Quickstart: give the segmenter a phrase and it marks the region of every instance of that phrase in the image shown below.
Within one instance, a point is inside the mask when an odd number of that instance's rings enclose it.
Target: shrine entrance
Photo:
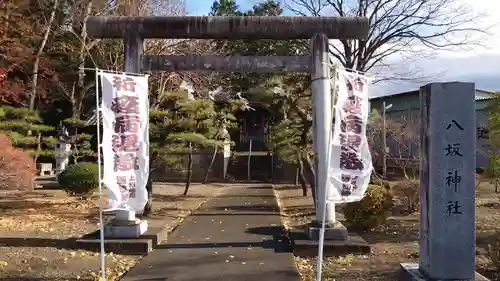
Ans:
[[[327,191],[325,184],[318,185],[317,183],[327,183],[327,156],[332,116],[331,105],[329,39],[365,39],[369,31],[369,19],[356,17],[297,17],[275,16],[230,16],[214,17],[200,16],[136,17],[95,16],[89,18],[86,24],[89,38],[120,38],[124,40],[124,71],[131,73],[154,72],[181,72],[190,71],[279,73],[298,72],[310,72],[312,80],[311,86],[313,101],[313,125],[317,196],[317,206],[321,206]],[[191,56],[172,56],[168,55],[156,56],[143,54],[144,39],[206,39],[235,40],[242,39],[257,40],[261,39],[280,40],[311,39],[312,52],[311,56]],[[316,218],[322,218],[323,209],[317,207]],[[327,203],[327,211],[335,207]]]
[[[235,144],[232,148],[231,156],[228,162],[226,180],[234,182],[256,182],[267,183],[272,182],[274,166],[273,156],[268,146],[269,138],[268,130],[271,112],[264,104],[250,102],[248,105],[252,110],[239,111],[234,114],[238,121],[238,128],[231,133],[231,141]]]

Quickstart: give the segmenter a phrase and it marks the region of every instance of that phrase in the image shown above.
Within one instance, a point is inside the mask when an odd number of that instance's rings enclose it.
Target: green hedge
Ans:
[[[71,165],[58,176],[58,182],[61,188],[66,191],[69,195],[77,197],[81,199],[87,199],[97,190],[98,186],[98,164],[83,162],[81,163]]]

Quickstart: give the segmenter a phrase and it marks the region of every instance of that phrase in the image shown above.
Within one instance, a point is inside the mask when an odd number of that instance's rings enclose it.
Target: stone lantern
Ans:
[[[69,158],[71,154],[71,144],[68,132],[66,128],[60,123],[57,130],[58,133],[56,146],[55,150],[56,170],[56,175],[60,174],[60,173],[66,169],[69,163]]]

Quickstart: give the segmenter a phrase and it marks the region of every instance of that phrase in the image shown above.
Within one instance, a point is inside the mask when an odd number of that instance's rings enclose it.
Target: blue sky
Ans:
[[[422,85],[432,82],[445,82],[454,81],[475,82],[478,89],[494,91],[500,91],[500,47],[500,11],[500,1],[496,0],[455,0],[459,4],[466,4],[473,12],[482,13],[487,13],[482,18],[484,26],[491,26],[489,30],[490,36],[483,41],[483,46],[474,48],[468,51],[461,51],[447,52],[437,51],[433,58],[422,58],[415,62],[415,67],[430,78],[411,82],[378,84],[373,87],[372,95],[377,96],[418,89]],[[185,0],[189,15],[207,15],[214,0]],[[237,2],[242,10],[250,9],[256,3],[261,2],[258,0],[238,0]],[[390,63],[395,69],[400,68],[405,68],[408,62],[395,57],[390,59]],[[285,12],[285,15],[293,15],[289,12]]]
[[[186,4],[188,13],[190,15],[196,16],[197,15],[207,15],[210,10],[210,9],[212,2],[208,0],[186,0]]]
[[[214,0],[185,0],[189,16],[190,15],[195,16],[208,15]],[[237,0],[237,4],[239,5],[240,9],[245,10],[245,11],[251,9],[253,5],[262,1],[257,0]],[[294,15],[289,11],[285,10],[283,15],[289,16]]]
[[[189,16],[190,15],[196,16],[207,15],[210,11],[210,9],[213,3],[213,1],[209,0],[185,0]],[[241,0],[237,1],[239,6],[240,4],[240,8],[246,9],[250,9],[253,5],[253,4],[257,2],[256,0]]]

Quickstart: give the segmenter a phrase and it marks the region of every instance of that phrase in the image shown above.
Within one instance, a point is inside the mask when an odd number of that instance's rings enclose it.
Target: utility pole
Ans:
[[[386,179],[387,175],[387,155],[388,151],[387,146],[387,141],[386,122],[386,110],[391,108],[392,106],[392,104],[386,105],[386,103],[387,102],[383,101],[382,120],[383,118],[383,178]]]

